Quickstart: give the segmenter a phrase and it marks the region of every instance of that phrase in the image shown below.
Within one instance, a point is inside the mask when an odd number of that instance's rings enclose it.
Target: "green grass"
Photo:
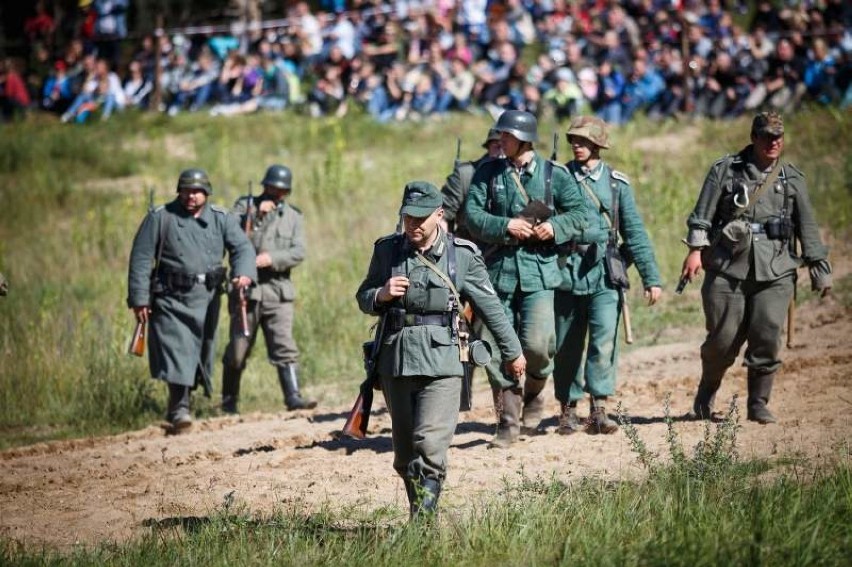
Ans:
[[[146,361],[124,355],[133,321],[125,305],[127,260],[131,241],[148,205],[148,188],[153,186],[158,205],[172,199],[178,171],[191,165],[208,169],[214,183],[213,203],[229,206],[254,180],[255,186],[270,162],[291,165],[295,178],[292,202],[305,213],[309,244],[307,261],[293,273],[298,292],[295,331],[302,353],[304,389],[325,403],[343,403],[352,397],[361,378],[360,345],[368,336],[371,321],[358,311],[353,294],[365,272],[375,238],[394,230],[402,186],[411,179],[426,179],[440,185],[453,163],[456,137],[463,138],[463,157],[474,158],[489,124],[484,118],[462,115],[443,122],[381,126],[358,114],[343,120],[318,120],[288,114],[264,114],[232,119],[214,119],[201,115],[165,116],[127,113],[105,123],[80,126],[61,125],[44,118],[4,126],[0,138],[0,269],[10,281],[10,295],[0,301],[0,448],[46,439],[102,433],[141,426],[158,420],[164,412],[164,388],[148,378]],[[670,296],[654,310],[643,307],[636,273],[631,298],[637,346],[673,339],[661,329],[700,328],[703,319],[693,290],[681,298],[671,295],[684,253],[685,221],[709,165],[722,154],[739,150],[747,141],[749,121],[654,124],[641,119],[617,131],[606,159],[631,176]],[[824,110],[788,117],[787,155],[807,173],[818,218],[836,241],[846,238],[852,215],[852,200],[848,116]],[[243,411],[280,409],[275,373],[264,359],[262,342],[245,373]],[[547,155],[552,131],[565,132],[566,124],[541,124],[542,151]],[[200,416],[211,414],[216,399],[195,404]],[[650,138],[682,142],[640,146],[636,140]],[[838,287],[848,299],[850,283],[843,280]],[[219,333],[220,354],[225,347],[225,333]],[[560,157],[568,157],[563,135]]]
[[[142,539],[125,545],[108,544],[61,553],[54,551],[26,551],[7,541],[0,543],[0,564],[29,565],[205,565],[351,565],[432,567],[436,565],[482,566],[551,565],[681,565],[688,566],[743,565],[847,565],[852,549],[852,472],[847,461],[817,473],[806,469],[800,463],[779,471],[759,462],[726,467],[720,477],[698,478],[677,473],[652,475],[641,481],[613,483],[591,478],[567,485],[550,478],[521,478],[505,485],[498,493],[465,512],[445,511],[436,526],[408,525],[389,510],[305,513],[298,502],[262,517],[224,506],[205,517],[174,517],[150,523],[151,532]]]

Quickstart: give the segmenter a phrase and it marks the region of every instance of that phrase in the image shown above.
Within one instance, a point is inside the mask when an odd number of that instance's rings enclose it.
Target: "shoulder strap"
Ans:
[[[594,201],[605,220],[611,229],[613,227],[613,223],[612,219],[609,214],[604,208],[601,201],[594,192],[594,191],[588,184],[585,178],[581,180],[580,179],[580,183],[586,191],[590,198]]]
[[[619,213],[619,207],[620,189],[615,182],[611,181],[610,185],[612,193],[612,230],[611,237],[614,242],[617,242],[619,235],[618,231],[620,214]]]
[[[754,206],[759,198],[767,188],[773,186],[779,175],[781,170],[781,161],[779,158],[776,163],[776,164],[763,182],[752,194],[748,202],[743,206],[738,207],[734,212],[733,217],[737,218],[750,211]]]
[[[554,210],[553,201],[552,186],[553,166],[553,162],[549,160],[545,160],[545,203],[552,212]]]
[[[155,273],[159,274],[161,259],[163,251],[165,239],[168,233],[172,220],[171,215],[168,210],[164,208],[162,213],[164,217],[161,221],[159,235],[158,249],[155,266]]]
[[[416,254],[417,259],[425,266],[432,271],[443,281],[447,284],[454,297],[456,308],[460,308],[461,304],[460,295],[452,279],[446,274],[434,263],[424,256],[421,252],[417,251]],[[448,250],[448,254],[452,254],[454,260],[455,252],[454,246]],[[454,261],[453,260],[451,268],[451,271],[455,271]],[[450,257],[448,256],[448,263],[450,263]]]

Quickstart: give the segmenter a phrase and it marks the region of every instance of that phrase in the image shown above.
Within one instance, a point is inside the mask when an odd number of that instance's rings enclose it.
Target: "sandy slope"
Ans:
[[[210,419],[197,424],[189,434],[167,438],[157,426],[116,436],[41,444],[0,452],[0,535],[28,545],[66,547],[79,543],[90,545],[106,540],[123,541],[144,534],[155,523],[208,514],[227,503],[242,505],[255,514],[283,505],[303,507],[307,511],[323,506],[372,508],[388,504],[398,509],[401,522],[405,517],[405,498],[401,483],[392,473],[388,415],[381,413],[371,419],[372,436],[365,443],[335,437],[344,422],[346,407],[322,408],[312,411]],[[799,310],[797,347],[784,353],[786,364],[778,380],[771,407],[780,418],[779,425],[764,426],[743,422],[739,448],[744,456],[800,455],[807,458],[806,467],[818,467],[849,449],[851,425],[852,392],[850,388],[852,317],[830,298]],[[549,434],[527,438],[508,451],[487,449],[493,423],[490,395],[479,382],[473,411],[463,415],[450,455],[451,468],[443,502],[445,509],[463,509],[483,491],[499,490],[504,479],[553,475],[566,481],[590,474],[613,478],[642,474],[622,432],[607,437],[578,434],[567,438],[553,434],[555,417],[548,420]],[[672,415],[681,415],[688,410],[699,370],[698,349],[702,334],[696,330],[682,334],[683,342],[639,349],[622,358],[619,396],[649,446],[666,454],[662,403],[667,392],[672,392]],[[735,392],[744,415],[745,371],[738,366],[729,374],[719,398],[728,401]],[[702,434],[703,424],[683,422],[677,426],[687,447],[692,447]],[[557,406],[548,387],[549,408],[555,415]]]

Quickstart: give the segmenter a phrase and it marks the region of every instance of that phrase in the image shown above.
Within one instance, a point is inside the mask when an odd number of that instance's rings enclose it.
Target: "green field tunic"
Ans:
[[[220,291],[199,283],[179,289],[169,285],[165,274],[201,275],[221,267],[226,250],[231,264],[231,278],[245,276],[257,281],[254,249],[239,225],[237,218],[218,206],[207,204],[197,219],[189,214],[177,199],[147,214],[136,235],[130,253],[127,303],[129,307],[150,306],[152,311],[150,316],[148,349],[151,376],[173,384],[194,387],[200,383],[208,394],[215,351],[215,341],[220,302]],[[162,258],[152,287],[151,278],[161,236],[163,237]]]

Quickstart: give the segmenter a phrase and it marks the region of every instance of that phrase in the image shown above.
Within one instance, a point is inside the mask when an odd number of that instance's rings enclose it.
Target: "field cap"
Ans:
[[[756,115],[752,123],[751,134],[754,136],[761,136],[768,135],[778,137],[784,135],[784,130],[783,119],[777,112],[771,111],[766,111]]]
[[[578,116],[573,119],[566,136],[576,136],[588,140],[603,149],[609,149],[609,140],[607,127],[605,122],[600,118],[593,116]]]
[[[441,194],[437,188],[431,183],[424,181],[412,181],[405,186],[404,195],[400,214],[420,218],[428,217],[443,205],[443,199]]]

